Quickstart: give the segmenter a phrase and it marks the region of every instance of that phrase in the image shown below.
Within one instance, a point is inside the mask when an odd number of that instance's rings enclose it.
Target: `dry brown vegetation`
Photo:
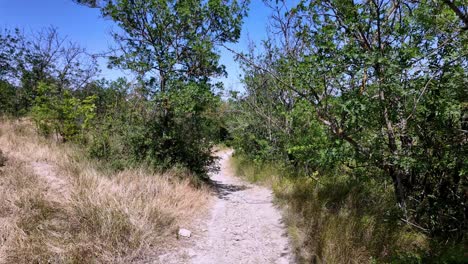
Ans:
[[[0,170],[0,263],[124,263],[144,261],[175,241],[174,235],[178,225],[186,224],[204,209],[208,200],[208,194],[206,190],[194,188],[188,180],[175,180],[170,174],[160,175],[149,173],[143,169],[134,169],[112,174],[106,173],[96,169],[96,164],[84,158],[78,158],[79,151],[70,145],[53,143],[38,136],[28,120],[18,121],[0,120],[0,147],[8,160]]]
[[[428,250],[429,242],[427,236],[407,226],[397,226],[393,221],[389,221],[388,215],[393,205],[391,188],[384,189],[380,185],[370,182],[365,185],[350,180],[344,175],[338,175],[330,178],[322,177],[319,182],[316,177],[295,177],[288,175],[287,171],[274,164],[269,164],[258,165],[240,156],[235,156],[232,161],[232,165],[238,175],[252,182],[258,182],[272,187],[278,202],[283,208],[284,217],[298,263],[341,263],[345,264],[358,263],[421,263],[417,255]]]

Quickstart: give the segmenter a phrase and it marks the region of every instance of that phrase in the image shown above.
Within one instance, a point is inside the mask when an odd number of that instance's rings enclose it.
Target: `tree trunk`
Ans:
[[[387,170],[392,179],[395,191],[395,196],[398,204],[405,212],[406,214],[406,189],[404,184],[404,180],[405,176],[400,170],[391,165],[387,167]]]

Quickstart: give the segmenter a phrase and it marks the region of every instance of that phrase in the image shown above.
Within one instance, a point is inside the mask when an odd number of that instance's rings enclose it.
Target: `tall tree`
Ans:
[[[174,0],[170,1],[156,0],[147,1],[137,0],[124,0],[111,2],[103,8],[103,14],[113,19],[123,30],[113,34],[114,38],[119,45],[119,50],[123,53],[111,58],[111,63],[116,66],[131,70],[157,81],[159,90],[163,92],[167,91],[168,82],[175,79],[194,80],[205,80],[210,77],[224,74],[224,68],[218,64],[219,56],[215,46],[228,42],[235,42],[239,39],[243,16],[246,14],[246,2],[213,0],[207,1],[186,0],[182,1]]]
[[[14,111],[16,114],[28,111],[34,102],[37,93],[38,83],[43,82],[54,83],[60,93],[64,89],[76,90],[84,87],[87,83],[91,82],[98,72],[94,56],[90,55],[81,47],[67,38],[60,36],[57,29],[53,27],[48,27],[32,34],[27,35],[17,29],[13,31],[5,30],[3,34],[0,34],[0,80],[8,81],[11,85],[16,86],[14,90],[16,95],[14,105]]]
[[[462,17],[450,5],[436,1],[403,1],[395,0],[343,1],[328,0],[324,1],[302,1],[295,7],[285,11],[275,27],[284,37],[274,48],[265,48],[266,52],[259,61],[252,57],[240,55],[248,67],[248,85],[258,85],[249,78],[260,80],[266,73],[277,85],[267,85],[264,89],[279,89],[292,92],[292,100],[306,102],[317,121],[326,128],[333,140],[344,142],[354,151],[351,167],[370,166],[379,169],[393,181],[396,199],[403,210],[405,221],[414,221],[425,230],[438,235],[458,234],[466,228],[466,198],[463,189],[466,184],[467,163],[463,158],[466,153],[466,132],[462,126],[462,116],[466,113],[467,59],[467,36]],[[459,1],[451,1],[460,10],[464,10]],[[272,61],[268,66],[261,60]],[[266,43],[276,43],[274,39]]]
[[[209,113],[214,111],[220,100],[213,92],[218,85],[212,83],[212,78],[226,74],[223,66],[219,64],[219,45],[230,42],[236,42],[239,38],[243,18],[246,14],[247,1],[230,0],[232,1],[214,0],[205,1],[187,0],[120,0],[98,3],[104,16],[112,19],[121,28],[112,34],[118,46],[110,60],[111,66],[133,71],[139,78],[143,92],[141,99],[147,106],[141,115],[145,119],[134,126],[141,126],[142,133],[132,140],[137,160],[147,160],[159,167],[167,168],[178,164],[189,168],[196,173],[204,174],[213,161],[211,154],[212,138],[215,121]]]

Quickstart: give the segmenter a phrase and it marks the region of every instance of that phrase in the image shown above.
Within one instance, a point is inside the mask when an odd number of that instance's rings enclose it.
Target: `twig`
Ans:
[[[429,233],[429,230],[418,225],[407,220],[403,218],[400,218],[402,221],[408,224],[421,230],[424,232]]]

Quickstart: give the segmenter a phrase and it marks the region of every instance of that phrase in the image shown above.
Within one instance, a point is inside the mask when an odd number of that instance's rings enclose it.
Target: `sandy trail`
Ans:
[[[56,174],[56,167],[46,162],[31,162],[31,166],[35,174],[40,177],[40,179],[44,181],[47,185],[49,191],[48,194],[50,195],[55,194],[57,200],[68,199],[70,198],[70,185],[63,177]]]
[[[247,183],[234,176],[229,164],[229,159],[232,154],[232,150],[220,152],[220,172],[211,176],[218,192],[209,216],[193,230],[193,236],[188,239],[192,241],[185,246],[182,253],[169,253],[158,259],[163,263],[191,263],[202,264],[243,263],[293,263],[285,228],[281,221],[280,211],[272,203],[272,192],[266,188]]]

